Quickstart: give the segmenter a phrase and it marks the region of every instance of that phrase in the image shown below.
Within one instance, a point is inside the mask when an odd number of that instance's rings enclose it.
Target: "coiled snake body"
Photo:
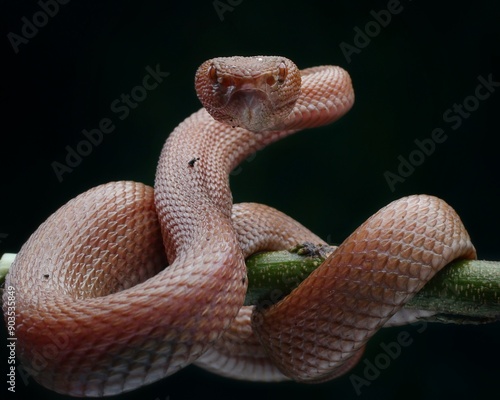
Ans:
[[[196,83],[198,94],[205,107],[185,120],[170,134],[161,154],[154,189],[136,182],[114,182],[96,187],[68,202],[39,227],[20,251],[5,284],[15,290],[17,353],[28,372],[41,384],[56,391],[77,396],[101,396],[125,392],[160,379],[193,362],[224,375],[255,380],[291,379],[314,382],[326,380],[345,372],[356,363],[367,340],[442,267],[455,258],[474,258],[476,253],[458,216],[446,203],[434,197],[422,195],[403,198],[382,209],[355,231],[334,253],[293,292],[269,310],[253,310],[242,306],[247,286],[244,258],[257,251],[288,248],[303,241],[322,242],[319,238],[291,218],[267,206],[247,203],[233,206],[227,174],[249,154],[300,129],[327,124],[339,118],[351,107],[354,97],[349,75],[339,67],[323,66],[299,71],[291,61],[282,57],[233,57],[208,60],[197,70]]]

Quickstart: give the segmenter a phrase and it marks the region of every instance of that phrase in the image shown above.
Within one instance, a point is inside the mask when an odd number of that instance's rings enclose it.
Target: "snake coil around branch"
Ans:
[[[265,205],[251,203],[233,204],[228,181],[229,172],[251,153],[302,129],[333,123],[352,107],[354,94],[349,74],[337,66],[320,66],[300,71],[287,57],[221,57],[204,62],[197,71],[195,85],[204,108],[188,117],[169,136],[160,155],[154,188],[133,181],[112,182],[93,188],[68,202],[45,221],[19,251],[7,277],[5,286],[14,290],[16,302],[15,321],[18,355],[26,370],[46,388],[76,396],[103,396],[129,391],[158,380],[194,362],[217,373],[242,379],[269,381],[287,379],[316,383],[342,375],[358,362],[367,341],[413,297],[440,270],[454,259],[474,259],[476,252],[459,217],[449,205],[434,196],[418,195],[398,199],[369,218],[288,295],[269,307],[244,306],[248,282],[244,259],[255,252],[286,249],[303,242],[325,243],[289,216]],[[51,345],[53,338],[63,334],[66,340],[55,355],[41,367],[36,363],[37,350]]]

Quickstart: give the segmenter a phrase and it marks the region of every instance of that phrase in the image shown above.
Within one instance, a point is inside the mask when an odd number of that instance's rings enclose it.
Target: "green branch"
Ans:
[[[460,260],[451,263],[441,270],[432,280],[405,305],[405,308],[437,312],[434,316],[425,320],[432,321],[464,324],[493,322],[500,319],[500,262],[473,260]],[[262,253],[253,255],[247,259],[247,264],[249,284],[246,300],[246,305],[265,304],[274,303],[290,292],[324,261],[333,248],[324,247],[316,248],[307,245],[297,247],[289,251],[282,251]]]
[[[3,287],[5,280],[5,278],[9,270],[9,269],[15,258],[16,254],[12,253],[5,253],[0,259],[0,283],[1,287]]]
[[[418,293],[406,304],[404,308],[433,311],[435,315],[425,320],[432,321],[458,323],[481,323],[498,321],[500,317],[500,262],[473,260],[460,260],[451,263],[441,271]],[[275,303],[289,293],[326,259],[334,248],[326,246],[317,247],[308,244],[297,247],[289,251],[278,251],[255,254],[247,259],[247,265],[249,285],[245,302],[246,305],[267,304]],[[0,260],[0,284],[3,288],[5,277],[16,255],[7,253]]]

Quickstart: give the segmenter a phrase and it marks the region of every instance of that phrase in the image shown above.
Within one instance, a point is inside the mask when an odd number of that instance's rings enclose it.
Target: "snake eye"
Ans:
[[[279,66],[278,78],[278,82],[281,83],[283,83],[287,75],[288,69],[285,63],[285,62],[282,61]]]
[[[211,65],[208,70],[208,75],[210,79],[214,82],[217,82],[218,78],[217,70],[215,66],[213,65]]]

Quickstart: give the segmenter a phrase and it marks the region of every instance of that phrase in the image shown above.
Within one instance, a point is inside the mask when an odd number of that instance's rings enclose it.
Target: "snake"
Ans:
[[[16,354],[26,371],[40,384],[56,392],[83,397],[99,397],[127,392],[161,379],[192,363],[224,376],[257,381],[275,381],[290,379],[300,382],[323,382],[346,373],[359,361],[368,340],[402,308],[441,268],[456,258],[476,258],[475,249],[457,213],[445,201],[430,195],[413,195],[397,199],[374,214],[337,247],[330,256],[293,291],[269,307],[243,306],[248,283],[244,259],[255,252],[285,249],[304,242],[325,243],[297,221],[270,206],[254,203],[233,204],[228,174],[247,157],[266,146],[300,130],[330,124],[345,114],[355,102],[351,76],[341,67],[325,65],[300,70],[290,59],[279,56],[216,57],[201,64],[195,75],[195,88],[203,107],[179,124],[166,140],[159,159],[154,187],[131,181],[108,182],[94,187],[68,201],[39,226],[19,251],[7,277],[5,287],[15,299]]]

